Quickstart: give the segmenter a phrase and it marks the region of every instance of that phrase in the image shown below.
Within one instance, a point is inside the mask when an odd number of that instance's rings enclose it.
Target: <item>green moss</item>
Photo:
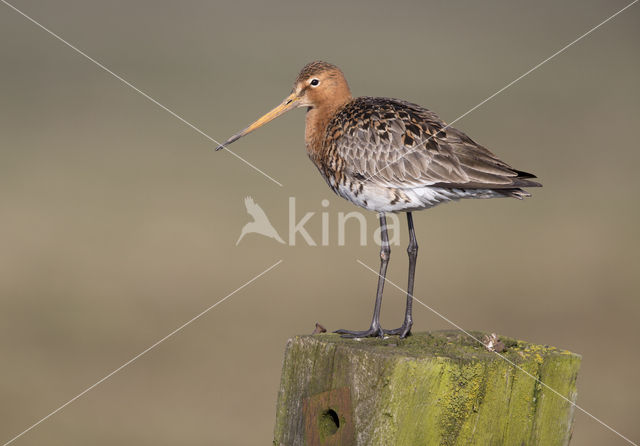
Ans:
[[[536,400],[537,406],[535,423],[530,440],[532,444],[551,444],[554,438],[564,438],[568,444],[571,435],[571,431],[575,407],[568,401],[575,401],[577,395],[576,388],[577,373],[582,359],[576,355],[558,355],[546,358],[540,369],[539,380],[547,385],[537,384]],[[568,418],[565,413],[571,414]]]
[[[323,442],[325,439],[335,434],[339,428],[340,422],[340,418],[333,410],[328,410],[321,415],[318,421],[319,425],[320,437]],[[344,423],[344,417],[343,420]]]
[[[444,407],[444,411],[441,418],[440,423],[442,430],[442,444],[447,445],[454,445],[460,433],[465,422],[469,417],[474,407],[478,406],[482,403],[481,390],[485,385],[484,380],[485,376],[483,363],[476,362],[471,364],[463,363],[451,363],[447,369],[448,373],[447,380],[448,388],[444,395],[442,403]]]
[[[523,370],[516,368],[466,335],[455,330],[431,333],[418,333],[405,340],[395,338],[351,340],[334,335],[297,336],[288,344],[278,405],[275,437],[278,444],[303,445],[304,424],[300,420],[301,401],[307,397],[327,390],[348,387],[352,398],[353,419],[358,444],[385,445],[430,445],[567,444],[573,419],[572,405],[538,383],[522,370],[544,382],[573,402],[576,397],[575,381],[580,362],[580,356],[553,347],[536,345],[506,337],[500,337],[506,349],[502,354]],[[478,339],[482,339],[483,333],[471,332]]]

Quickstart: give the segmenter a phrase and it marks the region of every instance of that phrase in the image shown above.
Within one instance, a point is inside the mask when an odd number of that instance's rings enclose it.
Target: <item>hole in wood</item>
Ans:
[[[332,409],[328,409],[321,414],[320,419],[320,430],[325,436],[329,436],[333,435],[337,432],[340,427],[340,420],[337,413]]]

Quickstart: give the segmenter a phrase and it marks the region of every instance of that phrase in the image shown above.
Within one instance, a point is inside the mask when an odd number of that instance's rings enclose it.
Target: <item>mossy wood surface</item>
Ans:
[[[575,407],[463,333],[454,330],[428,333],[418,333],[404,340],[398,338],[350,340],[334,335],[296,336],[287,343],[277,409],[274,445],[296,446],[337,445],[565,445],[569,443]],[[564,350],[500,337],[505,346],[504,356],[574,403],[577,396],[576,385],[580,356]],[[472,332],[479,340],[484,333]]]

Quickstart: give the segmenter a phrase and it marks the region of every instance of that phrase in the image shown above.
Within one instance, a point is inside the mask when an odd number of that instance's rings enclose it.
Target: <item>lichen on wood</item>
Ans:
[[[418,333],[404,340],[398,338],[350,340],[331,334],[293,337],[287,344],[277,408],[274,445],[298,446],[335,445],[567,445],[570,439],[574,412],[572,403],[577,399],[576,382],[581,356],[552,347],[536,345],[500,336],[506,349],[499,355],[489,351],[475,340],[458,331],[442,331],[429,333]],[[568,400],[563,399],[541,383],[550,386]],[[476,339],[482,339],[483,333],[471,332]],[[522,369],[515,368],[505,358]]]

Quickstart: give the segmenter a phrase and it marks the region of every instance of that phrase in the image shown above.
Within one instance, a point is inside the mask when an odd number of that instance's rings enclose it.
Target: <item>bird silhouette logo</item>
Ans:
[[[270,222],[263,209],[254,201],[252,197],[247,196],[244,201],[247,212],[254,220],[248,223],[242,228],[240,236],[236,243],[236,247],[246,234],[257,233],[276,240],[280,243],[285,243],[276,230]]]

